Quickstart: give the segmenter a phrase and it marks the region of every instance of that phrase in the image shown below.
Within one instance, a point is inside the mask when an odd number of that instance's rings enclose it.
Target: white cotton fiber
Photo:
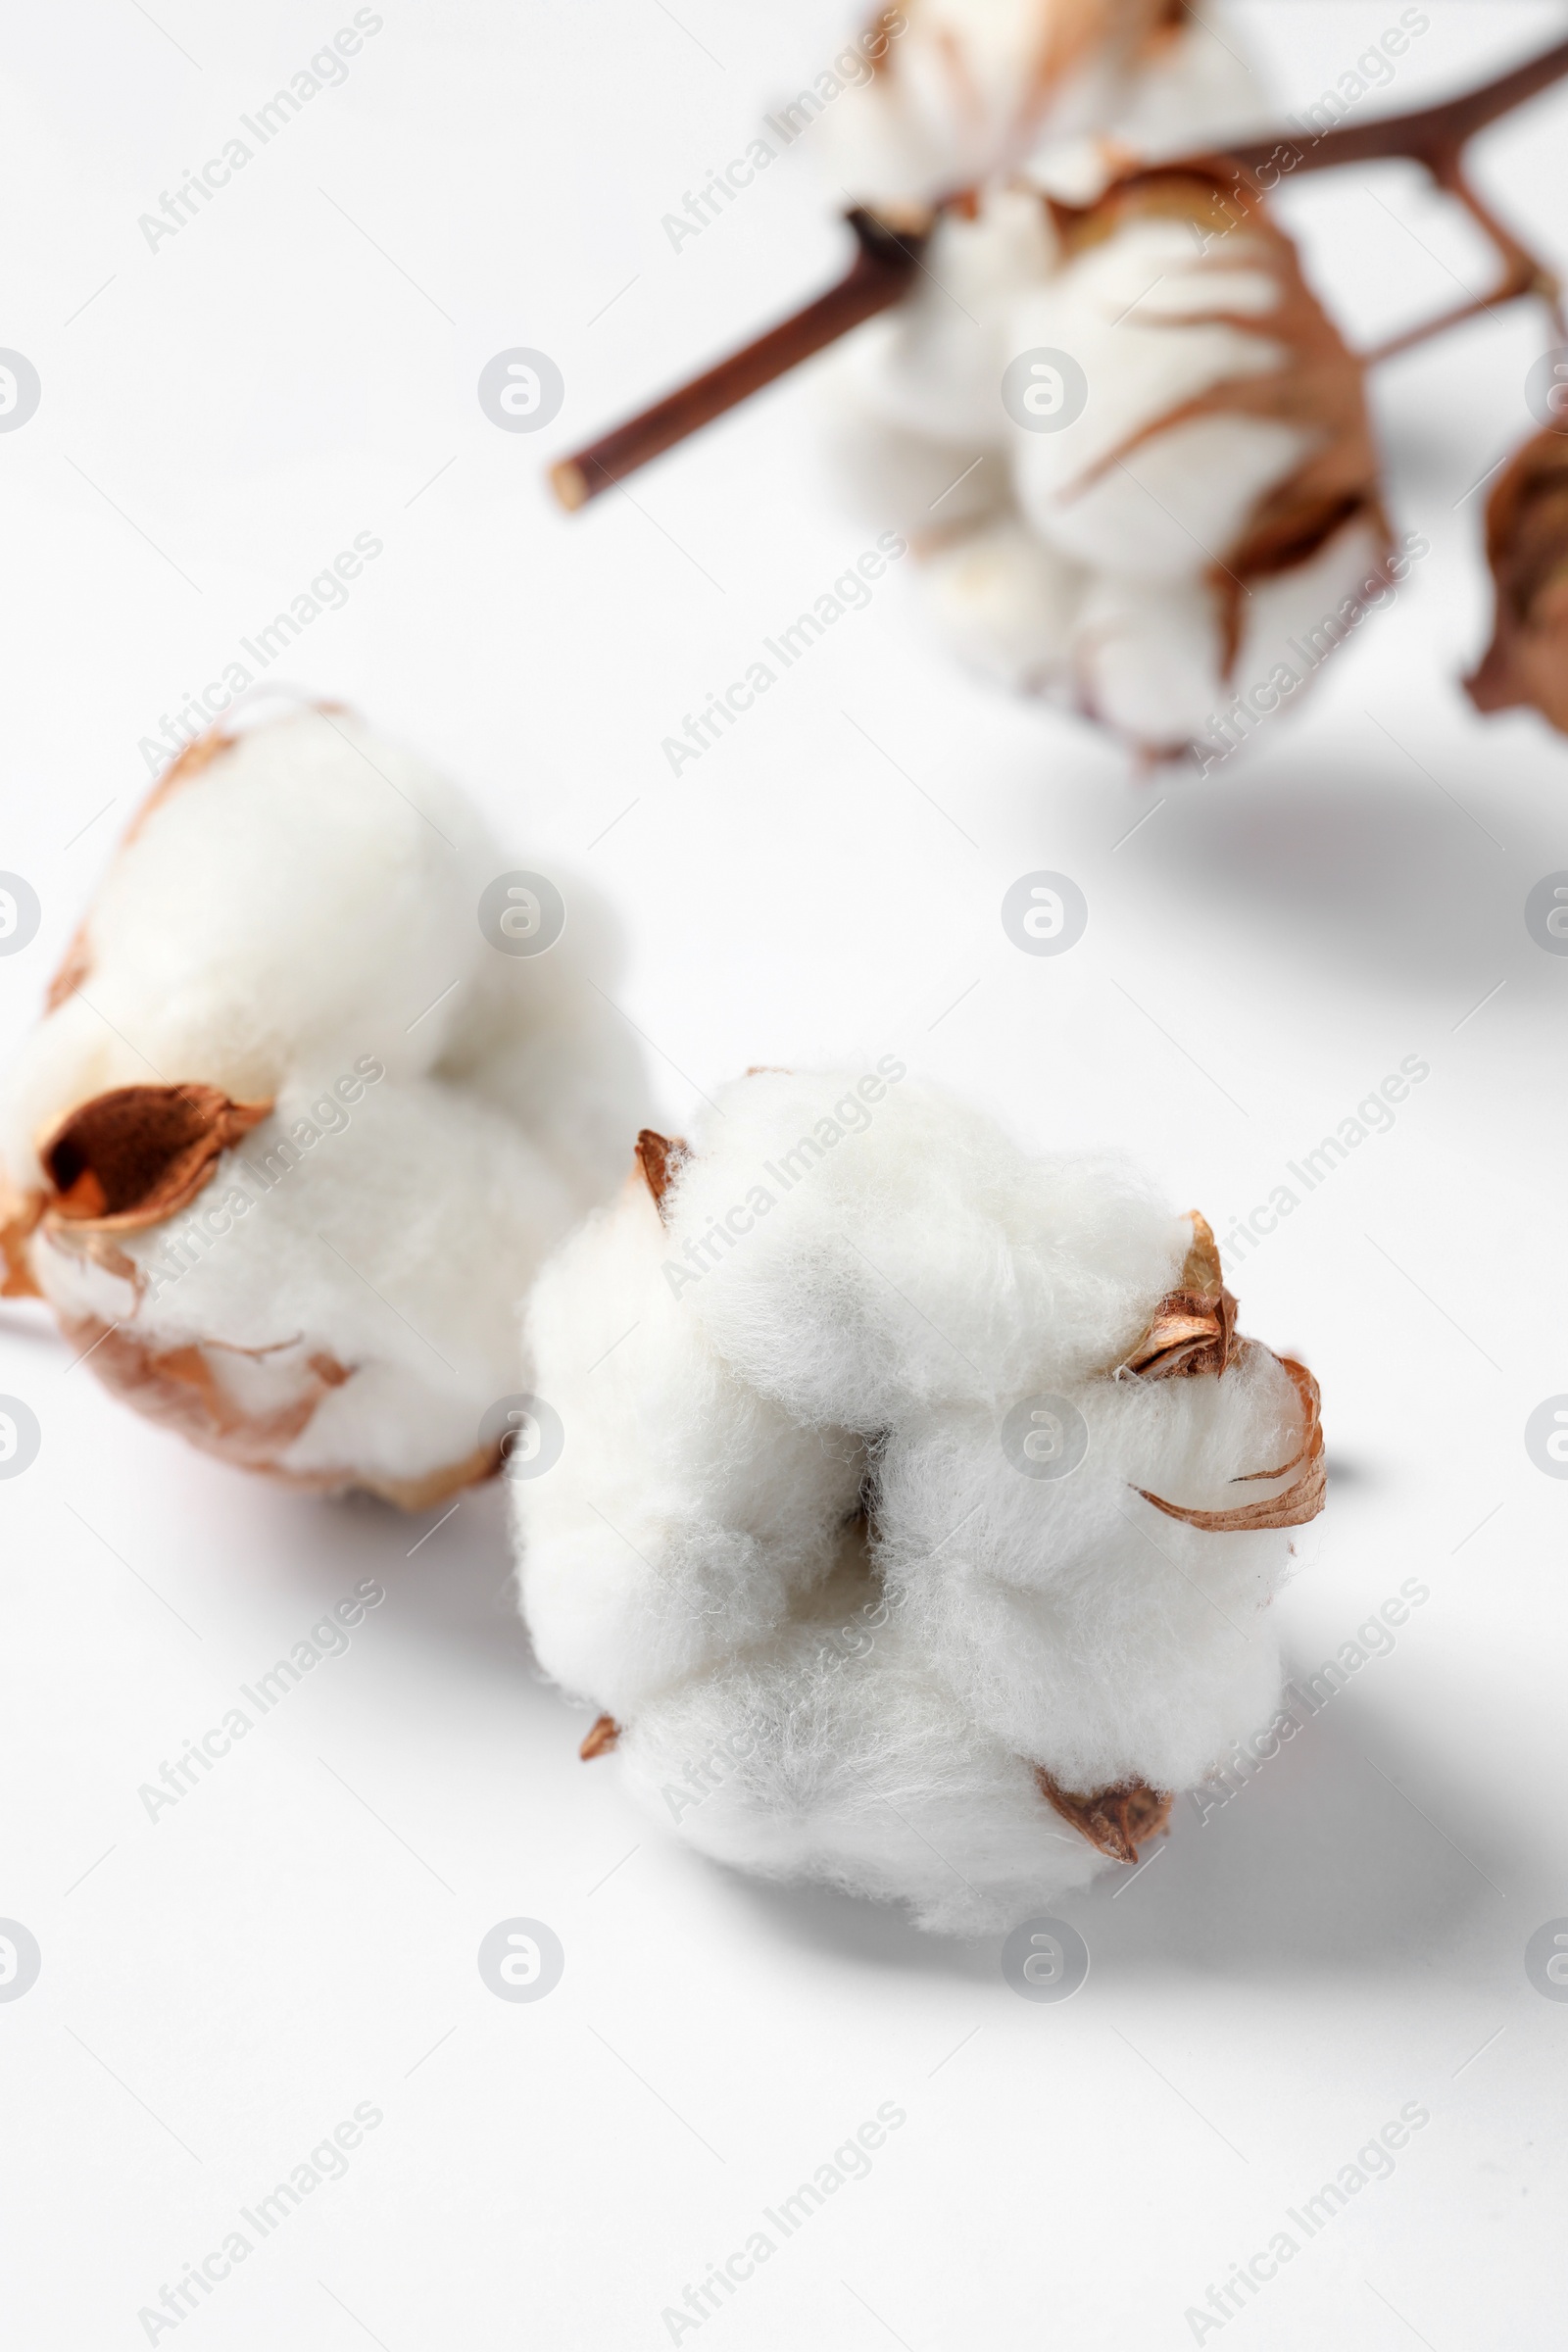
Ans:
[[[0,1105],[12,1287],[40,1290],[94,1371],[132,1403],[226,1457],[316,1487],[367,1486],[414,1508],[497,1465],[487,1410],[516,1390],[516,1305],[541,1258],[620,1175],[621,1137],[642,1111],[641,1061],[601,986],[614,977],[610,920],[571,884],[564,929],[543,954],[510,955],[480,923],[481,894],[520,863],[505,857],[461,793],[344,712],[307,710],[192,748],[160,783],[115,858]]]
[[[1322,1499],[1315,1395],[1305,1374],[1235,1336],[1211,1237],[1114,1161],[1026,1155],[994,1123],[885,1058],[863,1073],[759,1072],[725,1090],[686,1145],[645,1137],[625,1194],[577,1232],[538,1277],[527,1325],[537,1382],[566,1433],[559,1461],[514,1483],[522,1601],[542,1663],[575,1696],[606,1712],[589,1752],[618,1739],[633,1790],[707,1854],[769,1876],[812,1878],[910,1906],[920,1924],[952,1931],[1003,1926],[1119,1856],[1275,1706],[1280,1667],[1263,1610],[1289,1568],[1290,1533]]]
[[[1154,158],[1262,128],[1259,96],[1236,30],[1213,0],[1178,12],[1167,0],[906,0],[868,28],[861,45],[877,63],[870,78],[842,93],[813,128],[828,173],[858,200],[894,216],[967,189],[982,189],[1021,170],[1068,201],[1093,201],[1103,184],[1106,155],[1122,149]]]
[[[1197,752],[1210,764],[1229,745],[1215,718],[1237,695],[1263,688],[1264,713],[1290,700],[1320,661],[1289,647],[1296,629],[1336,613],[1341,637],[1380,587],[1389,547],[1358,368],[1303,283],[1292,245],[1256,200],[1212,168],[1159,168],[1260,130],[1267,113],[1233,26],[1217,5],[1178,11],[1152,0],[934,0],[913,8],[866,87],[847,93],[823,125],[836,178],[896,223],[934,204],[934,223],[905,298],[862,329],[821,376],[834,473],[863,514],[903,531],[921,562],[932,617],[956,656],[985,678],[1073,710],[1112,730],[1146,760]],[[1024,403],[1041,364],[1061,374],[1068,379],[1053,415]],[[1338,598],[1318,604],[1326,554]]]

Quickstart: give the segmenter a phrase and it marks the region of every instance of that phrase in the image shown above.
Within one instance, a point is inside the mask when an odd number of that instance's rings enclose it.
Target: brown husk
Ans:
[[[23,1194],[0,1182],[0,1298],[42,1297],[32,1271],[26,1246],[42,1215],[45,1204],[44,1197],[37,1193]]]
[[[92,1317],[62,1317],[62,1329],[80,1361],[88,1357],[103,1385],[144,1416],[173,1430],[190,1443],[235,1466],[267,1474],[299,1491],[329,1494],[357,1488],[375,1494],[408,1513],[420,1512],[468,1486],[494,1475],[501,1464],[499,1448],[488,1446],[414,1479],[379,1478],[350,1469],[298,1472],[282,1469],[278,1458],[308,1426],[323,1396],[352,1377],[354,1369],[318,1350],[303,1364],[301,1392],[287,1403],[264,1412],[246,1409],[227,1392],[212,1361],[221,1343],[186,1344],[165,1349],[126,1329]],[[276,1350],[235,1348],[226,1352],[263,1356]]]
[[[1237,1301],[1224,1286],[1218,1248],[1211,1228],[1199,1212],[1192,1211],[1194,1238],[1183,1266],[1180,1287],[1160,1301],[1148,1329],[1117,1372],[1148,1380],[1174,1377],[1223,1376],[1226,1368],[1261,1344],[1235,1336]],[[1134,1491],[1171,1518],[1209,1533],[1248,1532],[1304,1525],[1320,1513],[1327,1495],[1319,1384],[1302,1364],[1277,1357],[1295,1385],[1302,1409],[1302,1442],[1294,1457],[1280,1466],[1245,1474],[1232,1483],[1270,1482],[1300,1468],[1301,1476],[1279,1495],[1217,1512],[1171,1503],[1140,1487]]]
[[[189,1204],[213,1177],[218,1158],[270,1113],[271,1102],[238,1103],[214,1086],[192,1083],[180,1086],[127,1086],[93,1097],[71,1111],[39,1151],[55,1193],[48,1205],[50,1220],[89,1225],[102,1232],[138,1230],[161,1222]]]
[[[635,1147],[636,1161],[652,1198],[659,1209],[662,1221],[668,1222],[663,1206],[664,1197],[688,1154],[688,1146],[682,1138],[667,1138],[651,1129],[639,1131]]]
[[[1085,1794],[1064,1789],[1043,1766],[1035,1766],[1035,1777],[1042,1793],[1054,1810],[1103,1854],[1122,1863],[1136,1863],[1139,1844],[1155,1835],[1168,1835],[1168,1819],[1173,1799],[1171,1792],[1157,1790],[1141,1782],[1128,1781]]]
[[[1555,729],[1568,734],[1568,435],[1548,427],[1531,441],[1514,458],[1492,493],[1487,513],[1487,555],[1496,588],[1494,637],[1479,668],[1465,687],[1477,710],[1489,713],[1519,707],[1534,707]]]
[[[1245,1474],[1232,1483],[1252,1483],[1277,1479],[1299,1467],[1302,1474],[1281,1494],[1226,1510],[1204,1510],[1174,1504],[1141,1488],[1134,1490],[1165,1515],[1209,1534],[1285,1529],[1307,1524],[1322,1512],[1326,1498],[1326,1469],[1318,1383],[1305,1367],[1289,1358],[1278,1358],[1295,1386],[1302,1405],[1303,1441],[1297,1454],[1280,1467]],[[1244,1340],[1238,1344],[1240,1349],[1250,1349],[1259,1344]]]
[[[581,1760],[589,1761],[615,1748],[621,1735],[621,1728],[612,1716],[607,1713],[599,1716],[581,1742],[579,1754]]]
[[[1237,1298],[1224,1287],[1217,1246],[1208,1222],[1197,1210],[1189,1213],[1195,1231],[1177,1290],[1161,1299],[1148,1329],[1118,1371],[1134,1373],[1145,1379],[1223,1373],[1233,1353]]]
[[[1294,242],[1267,213],[1262,195],[1219,162],[1142,171],[1114,185],[1091,208],[1050,207],[1068,257],[1102,242],[1134,219],[1165,218],[1208,228],[1220,208],[1280,287],[1281,300],[1269,313],[1186,313],[1172,324],[1221,323],[1289,349],[1288,364],[1265,374],[1224,380],[1152,419],[1085,472],[1076,488],[1085,490],[1148,440],[1193,418],[1213,415],[1251,416],[1308,430],[1317,438],[1296,470],[1264,496],[1240,538],[1221,552],[1207,575],[1224,616],[1227,678],[1241,647],[1243,605],[1251,584],[1304,564],[1351,520],[1366,520],[1385,556],[1392,542],[1365,396],[1364,369],[1305,282]]]

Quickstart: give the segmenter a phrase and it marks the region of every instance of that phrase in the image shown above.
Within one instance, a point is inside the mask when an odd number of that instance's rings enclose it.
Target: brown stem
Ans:
[[[1441,178],[1441,167],[1486,126],[1568,74],[1568,41],[1564,41],[1491,82],[1425,109],[1330,130],[1304,142],[1287,136],[1230,150],[1228,158],[1265,192],[1279,184],[1280,175],[1298,170],[1316,171],[1358,162],[1405,157],[1426,163]],[[1261,175],[1277,165],[1276,177],[1267,181]]]
[[[858,209],[847,216],[858,240],[857,256],[844,278],[813,302],[655,406],[551,467],[551,481],[561,504],[573,511],[901,298],[918,262],[925,234],[901,237],[870,214]]]
[[[1487,311],[1529,294],[1542,297],[1559,333],[1568,339],[1558,280],[1547,265],[1521,243],[1486,205],[1464,174],[1464,148],[1482,129],[1568,74],[1568,41],[1564,41],[1480,88],[1422,110],[1323,132],[1305,141],[1287,139],[1235,149],[1214,161],[1232,168],[1259,193],[1272,193],[1287,175],[1371,161],[1408,159],[1424,165],[1438,184],[1469,212],[1501,255],[1505,268],[1497,285],[1489,292],[1402,333],[1364,355],[1369,366],[1396,357]]]
[[[1471,213],[1504,257],[1505,273],[1494,291],[1405,333],[1366,356],[1371,364],[1396,355],[1499,303],[1533,293],[1544,299],[1565,341],[1568,337],[1554,273],[1496,220],[1463,177],[1463,150],[1474,134],[1568,74],[1568,40],[1488,83],[1424,110],[1336,128],[1305,139],[1294,133],[1213,155],[1169,160],[1155,169],[1178,172],[1185,165],[1229,172],[1266,195],[1292,173],[1399,157],[1417,161]],[[551,481],[564,507],[576,509],[902,297],[918,263],[929,229],[904,235],[866,211],[848,216],[859,247],[854,264],[841,283],[664,400],[551,467]],[[962,192],[938,211],[967,204],[971,192]]]
[[[1466,177],[1458,150],[1429,166],[1437,182],[1468,211],[1502,256],[1505,266],[1498,283],[1485,296],[1479,296],[1407,330],[1363,355],[1367,366],[1376,366],[1423,344],[1477,316],[1523,297],[1537,295],[1544,302],[1559,336],[1568,341],[1568,324],[1564,321],[1559,281],[1549,268],[1515,238],[1479,196]]]

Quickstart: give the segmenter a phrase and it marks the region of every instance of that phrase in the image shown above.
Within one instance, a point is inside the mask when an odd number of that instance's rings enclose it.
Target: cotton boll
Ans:
[[[619,922],[590,884],[556,868],[554,875],[568,911],[560,940],[545,954],[517,957],[481,948],[479,962],[460,996],[435,1073],[525,1125],[583,1200],[607,1199],[623,1177],[629,1105],[642,1105],[644,1088],[642,1052],[635,1033],[610,994],[621,978],[623,948]]]
[[[1207,416],[1175,425],[1135,445],[1104,473],[1077,484],[1065,495],[1044,495],[1024,460],[1014,469],[1024,514],[1048,544],[1087,568],[1146,586],[1183,585],[1215,569],[1220,552],[1234,545],[1266,495],[1291,473],[1310,447],[1310,437],[1297,428],[1258,418]]]
[[[1197,257],[1187,223],[1134,216],[1066,262],[1057,276],[1016,299],[1008,324],[1008,355],[1040,347],[1070,353],[1087,378],[1088,402],[1081,416],[1058,431],[1035,432],[1015,422],[1010,433],[1019,503],[1037,526],[1052,519],[1144,438],[1201,395],[1243,377],[1277,374],[1291,355],[1281,339],[1212,317],[1194,317],[1188,304],[1163,315],[1144,309],[1163,277],[1213,282],[1209,311],[1224,312],[1238,281],[1249,294],[1248,318],[1279,310],[1280,288],[1265,275],[1207,267]],[[1271,304],[1254,299],[1259,289],[1274,295]]]
[[[1250,692],[1257,708],[1257,689],[1270,686],[1288,695],[1350,635],[1358,620],[1387,595],[1388,547],[1380,524],[1356,517],[1332,536],[1314,556],[1272,574],[1255,574],[1245,609],[1240,648],[1224,691],[1229,696],[1238,686]]]
[[[1211,150],[1263,134],[1278,117],[1263,79],[1249,53],[1250,43],[1226,0],[1185,0],[1161,42],[1151,46],[1145,71],[1131,81],[1126,107],[1113,126],[1114,135],[1152,163],[1202,149]]]
[[[1148,754],[1169,756],[1199,739],[1233,691],[1240,660],[1285,662],[1289,622],[1307,613],[1320,620],[1325,584],[1344,581],[1338,637],[1378,586],[1388,541],[1359,368],[1304,284],[1292,246],[1251,202],[1193,172],[1168,172],[1129,182],[1065,232],[1067,259],[1056,278],[1017,302],[1011,331],[1018,348],[1062,348],[1082,366],[1089,387],[1084,411],[1057,432],[1014,431],[1014,483],[1029,528],[1086,573],[1070,650],[1083,708]],[[1230,225],[1191,238],[1210,201],[1222,193]]]
[[[916,284],[895,312],[866,322],[820,370],[818,393],[825,456],[842,495],[860,514],[900,529],[916,544],[964,528],[1009,502],[1005,416],[1000,397],[1006,319],[1014,297],[1054,266],[1056,237],[1038,199],[1005,189],[993,194],[974,216],[945,215],[933,231]]]
[[[566,1431],[563,1461],[546,1476],[514,1481],[523,1603],[541,1662],[561,1684],[623,1716],[651,1692],[776,1628],[792,1597],[827,1574],[840,1526],[857,1510],[863,1451],[850,1437],[805,1428],[740,1379],[713,1348],[700,1316],[667,1279],[675,1249],[640,1177],[562,1250],[540,1276],[528,1307],[527,1339],[540,1386]]]
[[[858,406],[895,425],[944,442],[1001,449],[1006,441],[1006,421],[999,391],[1009,313],[1017,298],[1054,269],[1058,244],[1048,213],[1037,198],[1020,191],[998,191],[971,217],[951,213],[940,218],[929,239],[915,282],[896,310],[866,323],[853,338],[841,366],[842,377]]]
[[[1049,694],[1066,689],[1086,574],[1030,532],[1015,514],[949,540],[927,559],[920,575],[933,615],[958,657],[977,672],[1014,691]]]
[[[414,1509],[497,1467],[489,1408],[517,1390],[516,1305],[540,1260],[611,1183],[605,1137],[642,1114],[642,1068],[588,975],[612,959],[611,936],[591,913],[564,962],[503,956],[479,925],[480,897],[507,863],[462,796],[349,718],[318,711],[194,747],[158,787],[109,870],[4,1107],[6,1287],[42,1294],[91,1370],[140,1410],[230,1460],[314,1489],[362,1486]]]
[[[1011,505],[1009,469],[1000,451],[928,437],[895,425],[835,386],[832,398],[822,401],[820,440],[823,463],[842,505],[873,528],[893,528],[911,544],[944,545],[952,533],[970,530]]]
[[[1235,118],[1238,102],[1221,67],[1186,55],[1208,36],[1183,24],[1184,9],[1173,0],[910,0],[875,21],[861,42],[875,69],[867,82],[841,95],[815,131],[828,172],[861,201],[893,218],[1005,174],[1030,160],[1144,121],[1156,137],[1183,115],[1192,119],[1193,144],[1202,145],[1205,123]]]
[[[1103,1871],[1106,1860],[1045,1805],[1031,1769],[968,1718],[863,1570],[851,1568],[812,1597],[808,1612],[775,1636],[650,1701],[622,1740],[628,1790],[653,1818],[674,1826],[700,1851],[731,1866],[779,1881],[814,1880],[879,1900],[906,1902],[918,1927],[945,1934],[997,1933]]]
[[[453,1002],[426,1006],[478,964],[484,946],[471,913],[478,894],[502,861],[482,823],[453,788],[402,749],[381,742],[347,712],[305,710],[229,737],[217,730],[173,762],[122,845],[73,948],[55,1004],[24,1052],[0,1147],[15,1181],[36,1182],[35,1136],[85,1096],[165,1076],[212,1083],[236,1100],[270,1099],[292,1069],[335,1071],[357,1053],[378,1052],[395,1080],[430,1067],[456,1015]]]
[[[860,1081],[765,1072],[725,1091],[669,1199],[672,1256],[684,1241],[723,1228],[733,1206],[760,1186],[774,1203],[690,1286],[689,1297],[716,1348],[754,1387],[801,1419],[874,1431],[928,1397],[990,1396],[1039,1380],[1071,1378],[1137,1334],[1148,1299],[1170,1286],[1180,1266],[1188,1234],[1126,1170],[1031,1162],[988,1120],[909,1079],[890,1057]]]
[[[559,1403],[567,1443],[549,1473],[516,1486],[523,1607],[547,1671],[603,1709],[583,1755],[619,1745],[634,1792],[708,1854],[767,1876],[808,1877],[909,1906],[920,1925],[956,1933],[1004,1926],[1157,1832],[1176,1788],[1194,1785],[1277,1704],[1278,1659],[1262,1611],[1288,1570],[1291,1531],[1322,1506],[1317,1391],[1306,1372],[1235,1336],[1235,1308],[1202,1219],[1174,1217],[1114,1162],[1029,1158],[988,1120],[883,1060],[861,1075],[762,1071],[726,1090],[688,1145],[645,1134],[628,1194],[576,1234],[539,1279],[527,1330],[541,1391]]]
[[[1275,1490],[1254,1474],[1288,1463],[1298,1447],[1299,1401],[1276,1357],[1249,1350],[1222,1378],[1088,1383],[1065,1393],[1088,1428],[1087,1458],[1059,1481],[1023,1475],[1004,1446],[999,1416],[951,1410],[906,1423],[890,1441],[879,1462],[877,1524],[887,1585],[977,1721],[1068,1788],[1093,1788],[1136,1779],[1166,1789],[1193,1785],[1233,1740],[1268,1717],[1279,1681],[1277,1644],[1261,1610],[1288,1571],[1291,1539],[1281,1530],[1239,1531],[1220,1540],[1169,1518],[1143,1499],[1143,1488],[1176,1502],[1214,1510]]]
[[[1223,695],[1224,635],[1221,598],[1209,582],[1200,579],[1172,585],[1101,575],[1082,603],[1074,651],[1083,707],[1130,741],[1174,752],[1199,735]]]
[[[211,1181],[184,1210],[151,1227],[108,1235],[59,1220],[43,1227],[32,1250],[32,1271],[72,1342],[119,1395],[216,1452],[302,1484],[335,1490],[354,1483],[407,1502],[429,1500],[492,1467],[478,1425],[489,1404],[515,1386],[515,1298],[574,1209],[572,1194],[523,1134],[496,1113],[430,1080],[394,1088],[384,1079],[360,1084],[352,1110],[331,1093],[285,1086],[272,1114],[217,1162]]]

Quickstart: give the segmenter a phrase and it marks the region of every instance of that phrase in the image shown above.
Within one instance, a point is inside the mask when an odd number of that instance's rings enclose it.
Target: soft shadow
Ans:
[[[442,1657],[460,1657],[505,1676],[527,1691],[540,1691],[529,1642],[516,1608],[515,1577],[502,1483],[492,1480],[467,1489],[426,1512],[410,1516],[373,1496],[358,1493],[316,1506],[331,1515],[332,1577],[376,1577],[396,1605],[391,1614],[415,1646]]]
[[[1413,747],[1439,783],[1410,768],[1408,782],[1392,771],[1408,762],[1392,743],[1387,760],[1306,750],[1239,752],[1234,775],[1217,773],[1173,798],[1149,831],[1150,858],[1137,869],[1151,907],[1130,909],[1134,920],[1164,928],[1156,904],[1202,907],[1207,925],[1265,932],[1276,949],[1301,955],[1303,985],[1327,966],[1449,998],[1507,974],[1511,987],[1537,994],[1558,982],[1553,959],[1532,949],[1524,925],[1524,898],[1538,877],[1568,863],[1568,771],[1564,778],[1563,822],[1553,826],[1525,795],[1505,788],[1500,771],[1512,755],[1499,736],[1493,763],[1479,770],[1467,746],[1462,760],[1438,756],[1422,743]],[[1449,795],[1457,795],[1481,823],[1466,815]]]
[[[921,1933],[913,1927],[904,1906],[875,1902],[817,1886],[782,1885],[750,1878],[715,1863],[709,1865],[740,1907],[753,1913],[758,1932],[769,1941],[876,1972],[991,1984],[998,1982],[996,1938],[969,1940]]]
[[[1525,1883],[1524,1857],[1508,1850],[1506,1832],[1495,1822],[1477,1830],[1474,1805],[1458,1796],[1446,1764],[1357,1700],[1338,1695],[1231,1799],[1201,1822],[1191,1798],[1179,1798],[1168,1842],[1137,1877],[1119,1874],[1069,1906],[1101,1971],[1113,1978],[1180,1971],[1231,1980],[1301,1975],[1400,1975],[1503,1931],[1508,1916],[1503,1890]]]

